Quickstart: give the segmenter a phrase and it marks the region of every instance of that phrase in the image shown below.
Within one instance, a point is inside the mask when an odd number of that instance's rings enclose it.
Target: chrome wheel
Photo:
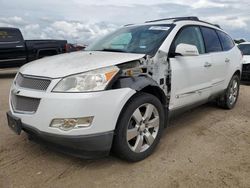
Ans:
[[[159,113],[155,106],[151,104],[147,103],[146,103],[137,108],[132,115],[129,121],[127,129],[127,142],[131,150],[137,153],[140,153],[145,151],[153,144],[155,139],[158,135],[160,122]]]
[[[232,105],[236,102],[239,90],[238,83],[236,80],[233,80],[229,90],[229,104]]]

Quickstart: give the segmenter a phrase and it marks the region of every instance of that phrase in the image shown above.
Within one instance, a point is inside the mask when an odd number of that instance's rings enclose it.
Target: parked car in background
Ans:
[[[67,41],[65,40],[24,40],[22,34],[20,30],[16,28],[6,28],[0,27],[0,68],[17,67],[21,66],[29,62],[46,56],[50,56],[58,54],[65,53],[66,51],[66,47]]]
[[[213,100],[217,101],[218,106],[227,109],[232,109],[235,105],[239,95],[242,60],[241,53],[230,36],[220,28],[212,24],[200,20],[196,17],[184,17],[149,21],[145,23],[125,26],[97,41],[82,51],[65,54],[38,60],[22,67],[13,82],[10,94],[10,110],[7,114],[9,127],[19,134],[23,131],[29,134],[32,139],[40,141],[65,152],[88,158],[94,158],[108,155],[111,149],[121,158],[131,161],[138,161],[146,158],[153,152],[158,143],[171,115],[176,113]]]
[[[238,45],[238,46],[241,51],[243,55],[243,60],[242,73],[241,80],[244,81],[248,81],[249,83],[250,79],[250,42],[245,42]]]
[[[71,52],[83,50],[87,47],[86,45],[76,44],[72,44],[68,43],[66,46],[66,52]]]

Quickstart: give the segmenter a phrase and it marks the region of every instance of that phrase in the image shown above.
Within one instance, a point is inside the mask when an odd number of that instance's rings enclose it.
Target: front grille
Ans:
[[[47,79],[45,79],[33,77],[26,76],[21,74],[22,73],[19,73],[15,81],[15,82],[19,87],[31,89],[37,90],[46,91],[49,86],[51,82],[51,80]]]
[[[11,99],[12,106],[14,111],[17,112],[21,112],[34,113],[36,112],[40,102],[40,99],[36,98],[32,98],[28,97],[18,96],[14,94],[12,94]]]
[[[249,73],[245,72],[243,72],[241,78],[242,81],[250,81],[250,71]]]
[[[250,71],[250,64],[243,64],[242,70],[245,71]]]

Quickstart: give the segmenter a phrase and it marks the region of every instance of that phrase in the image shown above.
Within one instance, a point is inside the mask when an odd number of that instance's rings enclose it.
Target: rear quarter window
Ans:
[[[203,35],[206,48],[206,52],[209,53],[214,52],[218,52],[222,51],[222,48],[218,35],[214,29],[205,27],[201,27],[202,33]]]
[[[219,37],[224,51],[227,51],[232,49],[235,45],[235,44],[231,38],[231,37],[226,34],[226,33],[219,31],[217,31]]]
[[[0,28],[0,42],[16,42],[22,40],[22,38],[21,34],[19,30],[1,30]]]

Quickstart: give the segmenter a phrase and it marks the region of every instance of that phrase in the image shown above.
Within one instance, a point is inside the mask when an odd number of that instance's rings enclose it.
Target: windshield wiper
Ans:
[[[126,51],[119,49],[111,49],[105,48],[99,51],[103,51],[114,52],[126,52]]]

